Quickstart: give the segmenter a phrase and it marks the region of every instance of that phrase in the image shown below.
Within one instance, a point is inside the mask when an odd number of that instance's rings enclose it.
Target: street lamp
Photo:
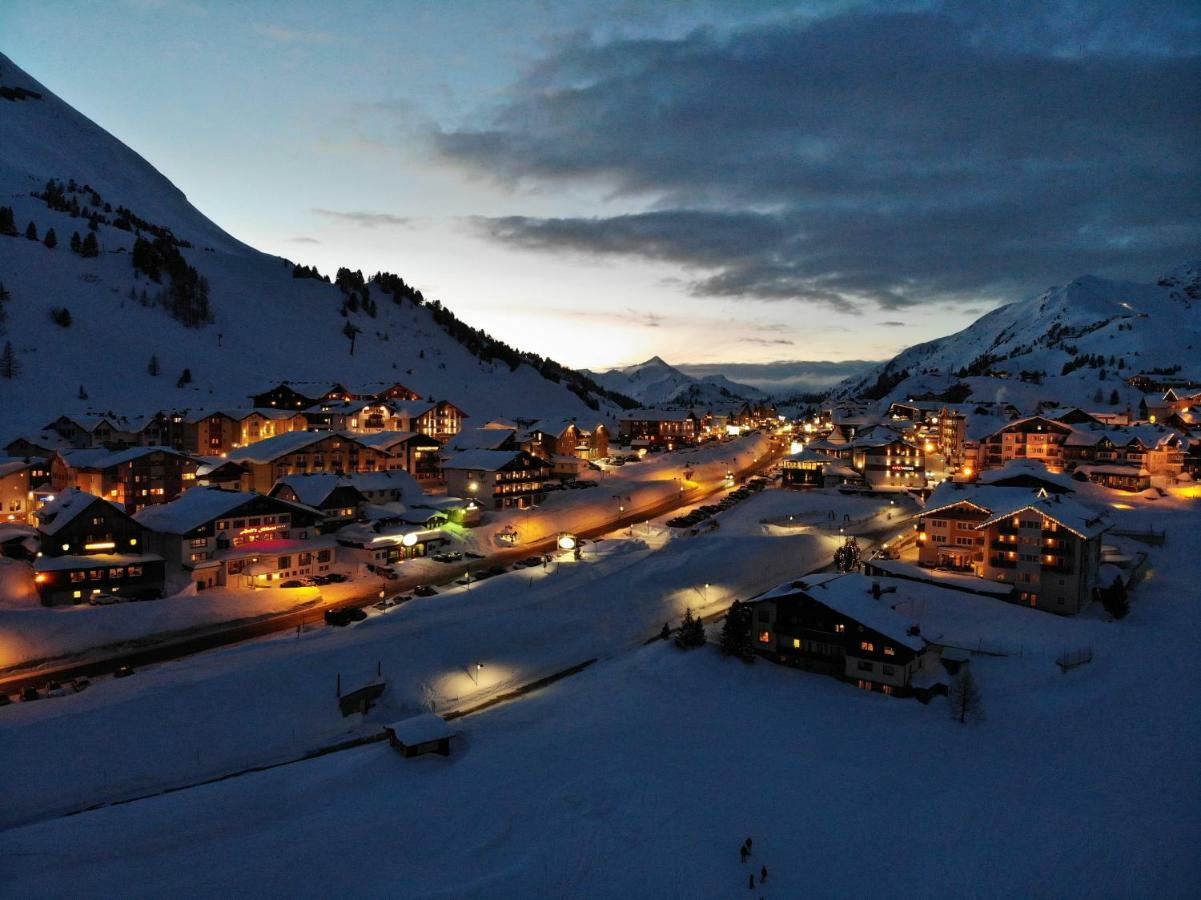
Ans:
[[[476,662],[473,667],[468,669],[469,674],[473,679],[474,682],[478,687],[480,679],[480,673],[483,667],[482,662]]]

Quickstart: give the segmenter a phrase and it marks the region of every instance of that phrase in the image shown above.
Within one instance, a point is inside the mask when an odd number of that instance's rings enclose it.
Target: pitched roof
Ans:
[[[443,470],[454,469],[490,471],[498,471],[511,463],[517,458],[529,455],[519,450],[498,450],[477,449],[460,452],[443,463]]]
[[[381,431],[369,433],[357,433],[353,436],[359,443],[377,450],[390,452],[399,445],[413,441],[428,446],[439,446],[438,442],[434,439],[416,432],[404,431]]]
[[[39,521],[39,530],[46,535],[54,535],[81,515],[96,502],[105,503],[124,515],[124,510],[118,505],[90,493],[74,488],[58,494],[54,499],[47,502],[35,513]]]
[[[167,503],[148,506],[138,511],[134,518],[145,527],[156,532],[172,534],[184,534],[207,522],[227,514],[247,503],[264,496],[253,492],[223,490],[216,487],[196,487],[184,492],[179,498]],[[307,506],[275,498],[264,498],[275,504],[320,517],[320,512]]]
[[[353,439],[340,432],[327,432],[294,431],[278,435],[229,451],[226,457],[230,460],[242,462],[263,463],[271,462],[282,456],[301,451],[314,444],[331,437],[341,437],[347,440]]]
[[[408,502],[426,498],[424,492],[418,481],[407,472],[399,470],[387,470],[371,472],[349,473],[342,478],[362,493],[390,490],[399,491],[401,496]]]
[[[465,428],[447,441],[444,449],[451,451],[484,450],[495,450],[515,438],[516,433],[514,429],[492,428]]]
[[[628,411],[621,416],[621,421],[684,421],[694,416],[690,410],[660,410],[644,409]]]
[[[176,457],[187,459],[187,454],[165,446],[148,446],[144,447],[134,447],[113,451],[102,447],[71,450],[60,450],[59,453],[71,469],[107,469],[151,454],[160,452]]]
[[[842,575],[807,577],[780,586],[759,599],[780,599],[798,595],[804,595],[916,652],[921,652],[926,646],[925,639],[908,633],[915,623],[873,596],[872,591],[873,579],[858,573]]]
[[[312,507],[318,507],[339,487],[355,490],[354,486],[344,477],[332,473],[316,472],[290,475],[279,478],[269,494],[275,498],[277,489],[283,486],[290,487],[300,503]]]
[[[1111,526],[1105,512],[1096,512],[1075,501],[1056,495],[1052,498],[1046,498],[1011,502],[992,510],[990,517],[977,525],[977,529],[984,528],[1005,518],[1018,515],[1024,511],[1031,510],[1039,513],[1080,537],[1087,538],[1099,535]]]

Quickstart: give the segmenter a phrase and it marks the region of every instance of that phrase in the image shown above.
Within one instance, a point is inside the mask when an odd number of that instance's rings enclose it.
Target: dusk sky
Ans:
[[[1039,3],[1007,16],[990,3],[639,3],[626,0],[575,2],[212,3],[165,0],[82,3],[5,1],[0,7],[2,49],[33,76],[150,160],[216,222],[246,243],[331,272],[339,266],[396,271],[469,321],[520,347],[593,369],[658,356],[680,363],[874,359],[966,326],[985,310],[1084,273],[1145,280],[1196,255],[1201,244],[1201,65],[1201,27],[1196,4]]]

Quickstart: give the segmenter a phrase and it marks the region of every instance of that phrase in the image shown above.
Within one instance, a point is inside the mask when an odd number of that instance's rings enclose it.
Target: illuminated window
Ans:
[[[884,655],[891,656],[895,656],[895,648],[885,645],[883,648]]]
[[[70,582],[81,582],[86,580],[86,573],[82,571],[74,571],[70,573]]]
[[[793,638],[792,645],[794,649],[800,649],[802,645],[801,640],[797,638]]]
[[[770,643],[770,632],[766,631],[762,631],[759,635],[759,642],[764,643]]]
[[[860,650],[871,652],[875,652],[874,643],[866,641],[862,641],[860,645]]]
[[[845,623],[836,623],[834,629],[836,633],[845,633]]]

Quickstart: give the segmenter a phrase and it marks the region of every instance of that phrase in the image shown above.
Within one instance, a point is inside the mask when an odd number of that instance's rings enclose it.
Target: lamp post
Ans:
[[[483,667],[482,662],[477,661],[473,666],[468,669],[469,674],[472,678],[476,686],[478,687],[480,679],[480,673]]]

